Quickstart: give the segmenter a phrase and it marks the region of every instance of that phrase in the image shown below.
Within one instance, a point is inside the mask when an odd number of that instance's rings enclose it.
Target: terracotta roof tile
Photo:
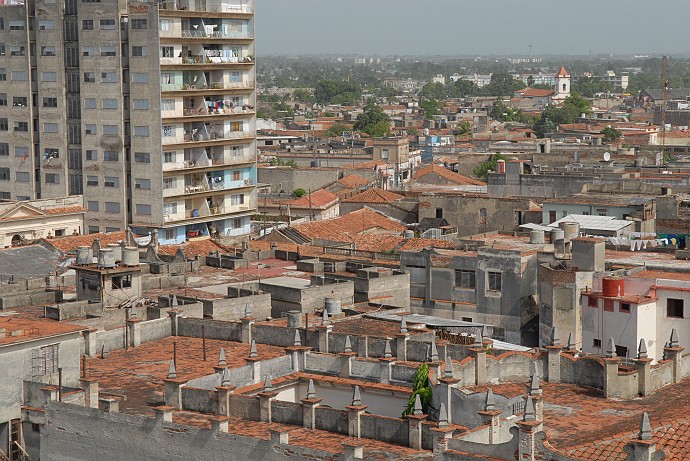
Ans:
[[[372,188],[354,196],[343,200],[343,203],[366,203],[387,204],[405,198],[403,195],[377,188]]]
[[[332,219],[305,223],[293,226],[296,230],[309,239],[326,239],[338,241],[352,241],[358,234],[371,232],[394,233],[401,233],[407,228],[400,223],[383,215],[366,208]]]
[[[211,239],[207,238],[206,239],[189,241],[181,245],[160,245],[157,253],[165,255],[173,255],[177,252],[178,248],[182,247],[186,257],[191,259],[198,255],[202,256],[206,256],[216,251],[220,251],[222,253],[226,253],[233,252],[233,250]]]
[[[334,204],[338,199],[337,195],[324,189],[320,189],[312,193],[288,202],[291,206],[308,208],[312,202],[310,206],[319,208]]]
[[[72,207],[67,207],[47,209],[43,209],[46,213],[51,214],[66,214],[86,212],[88,210],[81,206],[70,206]]]
[[[50,239],[45,241],[55,248],[64,252],[75,251],[78,247],[83,246],[91,247],[95,239],[99,239],[102,247],[111,243],[117,243],[126,239],[126,233],[124,232],[102,233],[98,233],[79,236],[70,236]]]
[[[442,166],[434,164],[432,164],[418,170],[414,178],[415,180],[419,180],[425,176],[431,174],[435,174],[459,185],[470,185],[483,186],[487,185],[483,182],[460,174],[452,171]]]
[[[42,319],[34,319],[25,317],[11,316],[0,317],[0,346],[42,338],[80,331],[86,329],[85,327]]]
[[[356,174],[349,174],[338,180],[338,184],[339,183],[348,188],[353,188],[365,186],[369,184],[369,181],[365,178]]]

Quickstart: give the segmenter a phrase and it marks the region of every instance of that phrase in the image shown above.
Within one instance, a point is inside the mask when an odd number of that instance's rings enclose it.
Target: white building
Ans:
[[[561,101],[565,99],[570,96],[571,92],[571,78],[568,72],[565,67],[561,67],[556,77],[556,83],[555,94],[552,99],[556,101]]]

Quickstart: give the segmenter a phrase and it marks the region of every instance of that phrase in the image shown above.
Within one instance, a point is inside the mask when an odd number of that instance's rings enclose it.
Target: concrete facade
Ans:
[[[11,108],[0,122],[0,146],[0,198],[22,200],[84,194],[87,211],[85,232],[124,230],[128,225],[143,231],[156,231],[162,243],[181,243],[192,237],[209,234],[212,230],[229,237],[249,234],[249,217],[256,208],[256,166],[254,40],[253,2],[211,1],[202,11],[201,4],[184,0],[160,3],[115,1],[93,2],[36,0],[20,5],[4,5],[2,14],[9,25],[0,31],[0,40],[11,52],[0,58],[0,66],[6,78],[0,78],[0,100]]]

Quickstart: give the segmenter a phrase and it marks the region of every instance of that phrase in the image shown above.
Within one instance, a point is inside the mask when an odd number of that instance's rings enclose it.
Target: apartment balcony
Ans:
[[[245,0],[241,0],[233,2],[228,1],[208,0],[164,0],[159,2],[160,15],[165,16],[173,12],[210,12],[223,13],[246,14],[254,14],[253,4]]]
[[[167,94],[165,96],[178,96],[185,95],[190,96],[198,94],[209,95],[238,94],[248,93],[252,92],[255,88],[254,82],[246,81],[240,82],[221,82],[206,84],[199,84],[195,85],[185,84],[165,84],[161,85],[161,91]]]
[[[252,31],[223,31],[217,30],[209,31],[198,29],[179,29],[177,30],[164,30],[160,31],[161,44],[164,44],[168,42],[175,43],[185,39],[190,39],[190,42],[196,43],[200,42],[217,43],[222,43],[228,39],[234,43],[238,41],[244,44],[249,44],[254,39],[254,35]]]
[[[239,181],[231,181],[227,183],[223,181],[216,183],[204,181],[197,182],[181,187],[180,186],[169,189],[164,189],[163,194],[164,198],[172,197],[193,196],[206,195],[210,193],[215,193],[223,191],[230,191],[252,187],[254,185],[254,181],[250,180],[243,180]]]
[[[207,135],[196,133],[198,134],[186,133],[183,137],[177,136],[169,136],[163,138],[163,146],[167,148],[177,147],[182,148],[204,147],[225,144],[231,141],[241,141],[248,142],[253,140],[254,136],[253,132],[247,131],[240,131],[238,132],[211,132]]]
[[[185,109],[182,111],[162,111],[162,117],[165,123],[173,123],[175,122],[182,123],[198,121],[210,120],[218,118],[227,118],[233,116],[241,116],[254,115],[255,113],[253,106],[246,105],[233,108],[213,109],[202,108],[200,109]]]
[[[202,70],[213,70],[217,68],[233,68],[237,67],[246,68],[254,65],[253,58],[248,56],[242,57],[238,57],[199,55],[190,55],[192,56],[174,57],[161,57],[160,62],[161,68],[167,70],[187,70],[192,68]]]

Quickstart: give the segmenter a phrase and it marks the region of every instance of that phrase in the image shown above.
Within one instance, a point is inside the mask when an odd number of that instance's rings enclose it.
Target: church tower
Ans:
[[[570,96],[571,92],[571,82],[570,75],[564,67],[561,68],[556,77],[556,84],[555,93],[552,99],[561,101]]]

